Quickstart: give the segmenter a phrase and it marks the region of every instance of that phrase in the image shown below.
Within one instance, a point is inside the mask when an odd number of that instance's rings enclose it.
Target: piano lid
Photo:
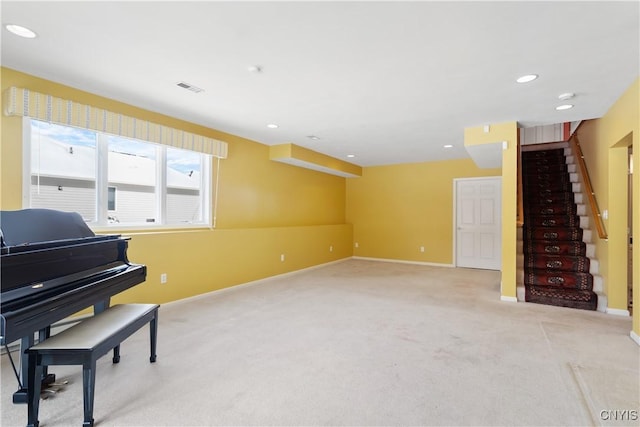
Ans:
[[[12,211],[0,211],[0,243],[4,254],[7,247],[31,245],[35,243],[78,239],[96,236],[79,214],[75,212],[66,212],[48,209],[25,209]]]

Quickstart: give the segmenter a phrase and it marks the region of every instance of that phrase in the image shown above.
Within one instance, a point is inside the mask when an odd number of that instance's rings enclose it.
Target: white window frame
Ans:
[[[107,134],[90,129],[85,129],[97,134],[96,157],[96,213],[97,221],[87,221],[88,226],[93,230],[99,232],[111,232],[115,229],[122,230],[138,230],[212,228],[212,194],[213,190],[212,175],[212,156],[204,153],[197,152],[201,157],[201,173],[200,194],[203,211],[203,221],[166,224],[167,215],[166,156],[166,148],[177,148],[170,146],[166,146],[141,140],[141,142],[155,145],[157,150],[156,165],[156,187],[160,194],[156,199],[156,216],[160,221],[149,223],[120,223],[108,224],[108,187],[115,185],[109,185],[107,173],[108,151]],[[31,118],[23,117],[22,127],[23,143],[23,170],[22,203],[23,209],[31,208]],[[66,125],[59,126],[74,127]]]

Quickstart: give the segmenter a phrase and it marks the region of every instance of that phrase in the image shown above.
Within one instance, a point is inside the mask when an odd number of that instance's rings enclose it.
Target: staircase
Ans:
[[[595,245],[591,244],[591,232],[582,193],[582,185],[571,151],[566,142],[523,147],[522,158],[522,169],[524,216],[524,225],[519,233],[521,254],[518,261],[520,269],[518,299],[530,302],[589,310],[606,310],[606,298],[602,291],[602,279],[598,274],[598,263],[595,257]]]

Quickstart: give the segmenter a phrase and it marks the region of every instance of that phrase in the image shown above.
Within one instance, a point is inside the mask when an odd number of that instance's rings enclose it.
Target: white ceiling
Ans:
[[[601,117],[640,74],[640,2],[618,2],[255,2],[175,1],[109,2],[1,1],[1,24],[20,24],[37,32],[37,39],[22,39],[2,29],[1,65],[130,104],[268,144],[292,143],[364,166],[469,157],[463,145],[463,128],[517,120],[523,127]],[[559,93],[576,92],[573,110],[556,111]],[[526,84],[515,84],[516,77],[529,73],[540,74],[539,80]],[[182,80],[205,90],[196,94],[176,86]],[[249,72],[250,66],[261,66],[262,72]],[[269,123],[279,124],[277,130],[265,127]]]

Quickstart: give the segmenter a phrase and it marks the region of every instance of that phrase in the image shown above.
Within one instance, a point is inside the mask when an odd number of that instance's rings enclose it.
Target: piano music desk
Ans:
[[[28,349],[28,427],[37,427],[41,384],[40,379],[44,366],[55,365],[83,365],[83,379],[84,427],[93,426],[93,406],[95,385],[96,361],[113,348],[113,363],[118,363],[120,358],[119,349],[120,343],[146,324],[150,324],[150,363],[156,362],[156,355],[158,304],[122,304],[113,306],[98,314],[77,324],[46,340]]]

